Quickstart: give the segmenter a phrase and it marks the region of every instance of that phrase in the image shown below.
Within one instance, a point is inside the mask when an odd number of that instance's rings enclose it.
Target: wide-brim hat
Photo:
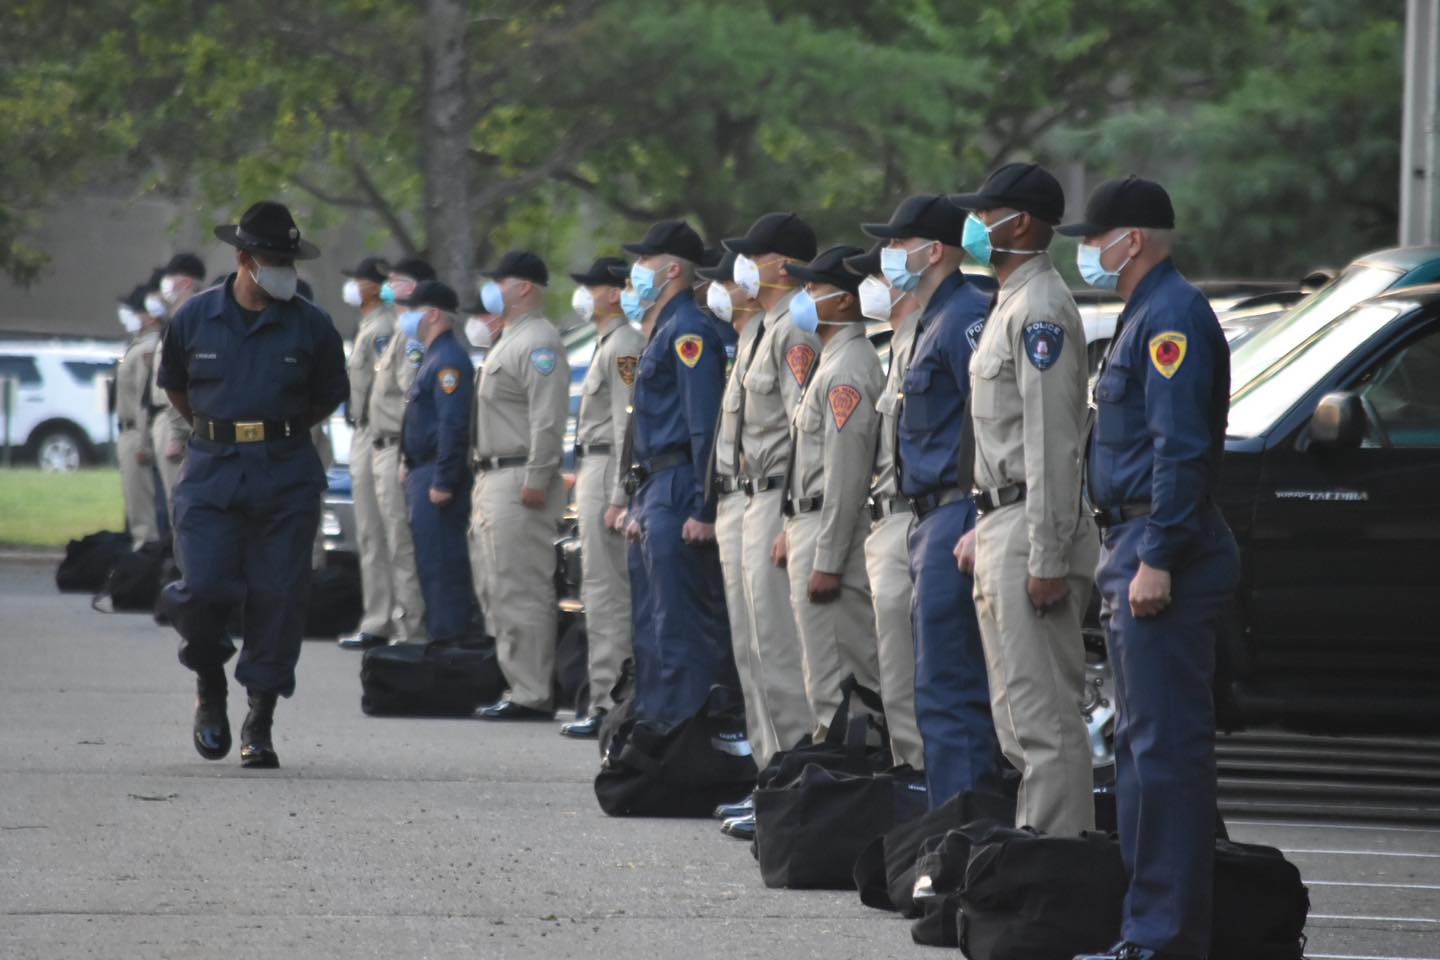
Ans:
[[[319,248],[302,237],[287,207],[275,201],[260,201],[245,211],[238,224],[217,225],[214,229],[214,236],[223,242],[248,252],[295,260],[315,259],[320,256]]]

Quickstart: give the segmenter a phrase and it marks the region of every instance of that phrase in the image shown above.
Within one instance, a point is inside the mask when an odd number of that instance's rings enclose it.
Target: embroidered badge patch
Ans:
[[[1027,356],[1032,365],[1042,372],[1049,369],[1058,361],[1064,347],[1064,329],[1057,324],[1044,321],[1038,321],[1025,326],[1022,331]]]
[[[424,349],[424,345],[420,341],[407,341],[406,350],[406,358],[408,363],[413,367],[418,367],[423,359]]]
[[[374,341],[374,346],[375,354],[377,358],[383,355],[392,338],[389,334],[384,336],[377,336]]]
[[[630,386],[634,383],[639,357],[632,355],[617,355],[616,362],[618,374],[625,385]]]
[[[555,351],[550,348],[538,348],[530,352],[530,359],[532,364],[538,372],[545,376],[550,375],[555,369],[557,360]]]
[[[679,358],[687,367],[694,368],[701,357],[703,350],[703,339],[699,335],[689,334],[677,338],[675,342],[675,350]]]
[[[815,350],[807,344],[801,343],[791,346],[785,353],[786,364],[797,384],[804,385],[816,356]]]
[[[986,322],[982,319],[971,324],[965,331],[965,336],[972,352],[978,349],[978,345]]]
[[[1167,379],[1173,378],[1183,362],[1187,349],[1187,337],[1183,334],[1168,330],[1152,337],[1149,342],[1149,350],[1152,362],[1157,372]]]
[[[846,384],[832,387],[828,393],[827,397],[837,431],[843,430],[845,424],[859,405],[862,398],[860,391],[854,386]]]
[[[458,387],[460,382],[460,374],[457,368],[443,368],[437,375],[438,382],[443,392],[448,395],[453,394]]]

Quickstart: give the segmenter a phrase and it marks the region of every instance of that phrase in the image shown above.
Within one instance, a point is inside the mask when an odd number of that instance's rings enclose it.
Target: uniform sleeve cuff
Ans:
[[[828,574],[837,575],[842,574],[846,566],[844,558],[839,555],[839,550],[831,549],[817,549],[814,559],[813,570]]]
[[[1028,570],[1030,576],[1040,579],[1055,579],[1064,577],[1069,574],[1069,565],[1066,558],[1052,553],[1032,550],[1029,557]]]
[[[551,468],[527,468],[525,486],[535,490],[547,490],[556,472]]]

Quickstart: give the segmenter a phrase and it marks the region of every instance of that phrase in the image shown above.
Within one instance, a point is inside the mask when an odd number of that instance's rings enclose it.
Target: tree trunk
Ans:
[[[424,112],[421,143],[424,181],[424,214],[427,250],[441,280],[455,288],[463,305],[474,300],[474,243],[469,211],[471,112],[466,81],[466,38],[469,25],[469,4],[464,0],[425,0]]]

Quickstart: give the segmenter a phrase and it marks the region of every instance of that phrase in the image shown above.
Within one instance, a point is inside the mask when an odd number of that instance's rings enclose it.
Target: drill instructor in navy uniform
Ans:
[[[180,661],[199,676],[193,740],[202,757],[220,760],[231,748],[223,665],[236,652],[226,626],[233,607],[243,607],[242,647],[235,677],[249,694],[249,711],[241,731],[241,759],[244,766],[268,768],[279,766],[271,737],[276,698],[293,694],[304,625],[311,561],[325,475],[310,435],[349,395],[341,338],[327,314],[297,295],[295,261],[319,256],[317,247],[303,239],[286,206],[265,200],[250,207],[237,224],[215,227],[215,237],[237,248],[237,271],[223,283],[195,297],[173,317],[166,331],[158,383],[193,428],[184,465],[175,487],[175,542],[184,579],[165,588],[164,606],[181,637]]]
[[[1103,534],[1097,577],[1118,705],[1115,735],[1118,832],[1129,881],[1119,945],[1094,956],[1108,960],[1200,960],[1210,949],[1216,804],[1215,722],[1213,692],[1216,641],[1224,606],[1239,582],[1236,541],[1215,504],[1229,404],[1229,351],[1220,326],[1205,297],[1180,274],[1170,258],[1175,214],[1168,194],[1158,183],[1133,177],[1103,182],[1089,197],[1084,222],[1059,231],[1084,238],[1076,253],[1080,275],[1093,286],[1116,290],[1126,303],[1094,388],[1097,414],[1088,449],[1087,489]]]

